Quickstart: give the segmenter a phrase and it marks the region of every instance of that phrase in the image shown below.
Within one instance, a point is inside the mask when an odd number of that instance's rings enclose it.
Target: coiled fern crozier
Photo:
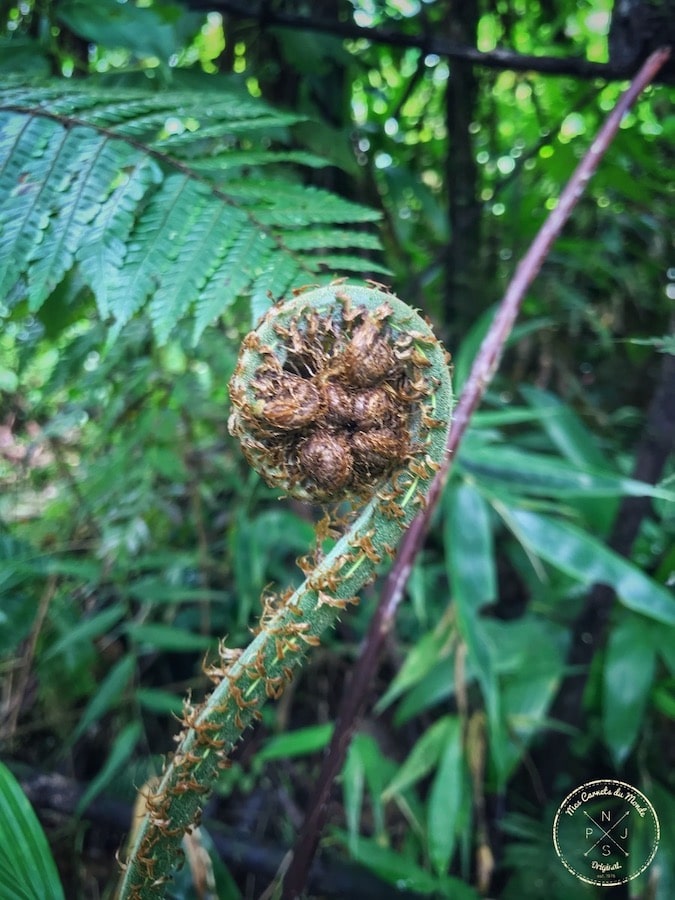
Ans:
[[[254,332],[246,336],[230,388],[232,406],[229,427],[240,440],[245,456],[269,484],[294,497],[326,505],[332,512],[318,525],[315,554],[300,561],[306,580],[297,590],[266,598],[256,637],[244,651],[221,648],[219,663],[206,669],[216,688],[199,707],[186,702],[179,744],[157,789],[146,800],[148,812],[134,839],[119,890],[120,900],[162,897],[179,858],[181,836],[197,822],[205,798],[243,730],[256,717],[267,697],[278,698],[308,651],[372,578],[383,557],[391,556],[400,537],[420,509],[444,455],[451,414],[452,393],[445,351],[421,316],[382,287],[337,284],[301,292],[292,299],[272,307]],[[344,521],[346,530],[325,553],[323,548],[336,537],[335,526]],[[337,505],[349,500],[354,512],[337,517]]]

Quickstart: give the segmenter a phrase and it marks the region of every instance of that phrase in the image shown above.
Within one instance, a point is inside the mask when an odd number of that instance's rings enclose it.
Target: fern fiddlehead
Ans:
[[[334,538],[337,514],[324,518],[317,529],[316,555],[300,560],[306,579],[297,590],[266,598],[256,637],[245,650],[228,650],[221,644],[219,664],[205,668],[216,688],[201,706],[186,705],[178,747],[156,791],[145,799],[148,812],[134,839],[118,894],[120,900],[160,898],[179,858],[181,837],[196,822],[208,791],[245,727],[257,716],[266,697],[278,697],[309,649],[372,578],[379,563],[394,547],[420,507],[444,455],[451,414],[452,396],[446,353],[420,315],[383,288],[337,284],[301,292],[290,301],[274,306],[245,340],[230,387],[233,409],[228,426],[240,440],[245,456],[270,484],[296,497],[334,506],[348,499],[355,505],[344,532],[329,550],[323,547]]]

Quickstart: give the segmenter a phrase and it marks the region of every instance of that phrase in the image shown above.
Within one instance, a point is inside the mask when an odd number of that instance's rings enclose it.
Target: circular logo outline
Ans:
[[[608,778],[583,783],[568,794],[558,807],[553,824],[553,843],[557,856],[568,871],[578,879],[587,883],[604,887],[618,886],[636,878],[652,863],[658,849],[660,840],[660,824],[655,809],[649,800],[640,790],[625,782]],[[628,827],[624,824],[624,835],[613,836],[611,832],[627,819],[631,810],[636,810],[643,822],[651,821],[653,831],[648,858],[628,873],[622,873],[622,863],[617,860],[607,863],[588,857],[604,838],[608,839],[600,852],[606,857],[618,851],[627,859],[630,853],[620,842],[620,838],[629,838]],[[594,807],[597,803],[614,804],[623,803],[627,810],[612,824],[610,811],[600,809],[600,823],[583,807],[592,803]],[[584,829],[572,839],[569,823],[562,829],[566,833],[561,835],[561,825],[567,821],[562,816],[574,818],[579,811],[584,817],[583,823]],[[587,840],[594,835],[594,828],[602,832],[597,841],[584,851],[583,836]],[[581,861],[589,871],[579,871]]]

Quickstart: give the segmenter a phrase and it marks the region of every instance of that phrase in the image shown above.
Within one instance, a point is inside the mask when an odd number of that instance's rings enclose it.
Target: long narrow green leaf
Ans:
[[[402,792],[425,777],[436,765],[445,744],[451,717],[445,716],[429,727],[417,741],[394,777],[384,790],[383,797],[385,801]]]
[[[603,682],[602,731],[603,737],[618,767],[622,764],[630,752],[641,730],[643,718],[655,674],[656,653],[649,623],[638,617],[627,615],[611,630],[604,661]]]
[[[396,771],[396,763],[383,754],[381,747],[370,734],[357,733],[351,743],[342,775],[342,783],[349,836],[349,845],[355,856],[360,838],[359,829],[362,805],[366,787],[369,795],[369,813],[373,820],[372,831],[384,841],[386,837],[386,822],[385,805],[382,798],[383,789]]]
[[[116,704],[134,674],[136,662],[133,656],[127,654],[114,665],[91,698],[77,726],[67,742],[72,744]]]
[[[455,602],[477,609],[495,600],[496,594],[495,558],[489,508],[477,489],[469,483],[451,484],[446,491],[444,499],[444,539],[447,573]]]
[[[158,623],[152,624],[143,624],[129,623],[126,628],[127,633],[131,635],[136,642],[153,648],[178,652],[192,652],[207,649],[213,642],[209,637],[193,633],[177,626]]]
[[[378,702],[375,708],[377,713],[381,713],[385,709],[397,698],[423,679],[441,660],[445,660],[451,652],[453,645],[452,638],[456,630],[454,622],[445,617],[434,630],[422,636],[408,652],[399,671],[385,694]]]
[[[607,469],[608,462],[598,446],[596,438],[591,434],[571,408],[552,393],[532,386],[522,385],[520,391],[532,408],[539,413],[542,426],[562,455],[571,463],[581,468],[594,468],[602,471]]]
[[[497,677],[496,652],[479,614],[480,608],[496,598],[496,578],[491,528],[487,506],[476,489],[470,483],[448,490],[446,501],[448,513],[445,518],[444,537],[447,573],[451,584],[458,630],[467,650],[468,660],[479,682],[488,716],[491,735],[491,748],[496,768],[501,778],[505,775],[504,744],[502,737],[501,702]]]
[[[75,812],[78,816],[83,812],[96,796],[100,794],[111,782],[132,756],[136,744],[142,733],[142,725],[138,722],[130,722],[117,736],[112,745],[111,750],[102,768],[98,774],[90,783],[78,802]]]
[[[417,864],[411,855],[377,843],[374,839],[362,837],[359,842],[355,859],[392,884],[391,896],[396,897],[396,891],[407,890],[427,895],[455,900],[479,900],[479,895],[474,889],[459,879],[448,876],[435,876]]]
[[[351,742],[342,772],[341,783],[344,801],[345,818],[347,826],[349,851],[351,855],[356,855],[359,838],[361,815],[363,805],[365,781],[365,764],[355,739]]]
[[[675,492],[606,471],[578,467],[551,456],[522,451],[499,444],[492,444],[481,448],[472,447],[470,453],[460,454],[459,461],[460,468],[477,479],[495,481],[513,491],[536,496],[567,497],[647,496],[675,502]]]
[[[301,756],[316,752],[323,749],[331,739],[334,726],[330,724],[323,724],[310,726],[276,736],[270,739],[256,756],[258,762]]]
[[[542,427],[555,447],[571,464],[583,471],[588,470],[607,473],[610,469],[610,464],[600,449],[597,437],[587,428],[571,407],[550,392],[531,386],[521,386],[520,391],[533,410],[540,414]],[[618,497],[607,497],[601,501],[597,496],[587,498],[582,495],[577,498],[575,506],[583,512],[584,517],[598,534],[607,535],[616,515],[618,504]]]
[[[675,625],[675,600],[668,590],[647,576],[631,563],[613,552],[588,533],[565,521],[521,509],[501,509],[502,514],[518,539],[532,552],[567,574],[590,586],[595,583],[609,584],[616,591],[618,599],[625,607],[667,625]]]
[[[0,762],[0,900],[64,900],[64,895],[50,849],[40,824],[29,802],[17,781],[7,767]]]
[[[89,641],[106,633],[118,623],[124,616],[124,608],[116,606],[96,614],[90,618],[84,620],[59,639],[46,651],[42,655],[40,659],[44,662],[65,652],[69,647],[83,641]]]
[[[459,717],[450,717],[437,771],[432,786],[428,802],[427,835],[430,858],[436,872],[441,875],[447,871],[456,843],[458,819],[462,805],[465,786],[462,745],[462,727]]]

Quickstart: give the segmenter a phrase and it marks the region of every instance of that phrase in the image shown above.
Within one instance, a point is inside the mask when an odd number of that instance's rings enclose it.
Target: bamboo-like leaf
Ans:
[[[498,482],[500,486],[526,494],[555,497],[592,496],[597,497],[626,496],[647,496],[675,502],[675,492],[617,474],[611,471],[573,465],[557,457],[523,451],[499,444],[491,444],[483,447],[472,446],[470,453],[460,454],[459,462],[462,469],[478,479]]]
[[[451,717],[448,722],[444,746],[441,753],[439,764],[432,786],[428,803],[428,817],[427,821],[429,852],[435,871],[440,875],[446,872],[454,850],[457,834],[458,819],[462,804],[465,787],[462,748],[462,727],[459,717]]]
[[[629,614],[616,625],[609,636],[604,664],[603,683],[603,735],[617,766],[622,765],[639,735],[655,672],[656,654],[652,633],[647,620]]]
[[[565,521],[521,509],[502,509],[502,514],[518,539],[533,552],[557,568],[586,584],[602,583],[610,585],[616,592],[619,600],[625,607],[667,625],[675,625],[675,600],[668,590],[646,575],[630,562],[614,553],[591,535]]]
[[[321,724],[302,728],[273,737],[268,741],[260,752],[256,756],[257,762],[265,762],[276,759],[294,758],[314,753],[325,748],[331,739],[334,727],[332,724]]]
[[[180,627],[160,623],[150,624],[140,624],[130,623],[125,630],[140,644],[157,649],[167,650],[177,652],[185,652],[202,651],[208,648],[212,642],[208,637],[196,634]]]
[[[50,849],[37,817],[20,786],[7,767],[0,763],[0,900],[63,900],[64,895]]]
[[[65,652],[72,646],[80,642],[90,641],[111,630],[124,617],[124,610],[119,606],[115,606],[95,614],[90,618],[85,619],[61,637],[47,650],[41,656],[42,662],[46,662],[50,659]]]
[[[446,743],[448,735],[448,730],[451,726],[451,717],[445,716],[437,721],[425,731],[415,744],[410,753],[394,777],[384,790],[383,795],[384,800],[390,799],[395,795],[403,792],[426,776],[436,765]]]
[[[345,816],[348,833],[348,843],[350,852],[353,856],[357,851],[359,839],[360,822],[363,804],[365,784],[365,764],[360,752],[360,747],[355,737],[349,748],[342,772],[341,782],[344,801]]]
[[[398,890],[408,890],[419,894],[451,898],[455,900],[479,900],[479,895],[474,889],[458,878],[450,876],[434,876],[421,866],[416,864],[410,853],[406,853],[380,844],[375,839],[360,837],[355,858],[358,862],[367,867],[392,884],[391,896],[395,897]]]
[[[69,744],[72,744],[109,710],[116,704],[132,677],[135,670],[136,662],[133,656],[127,654],[111,669],[96,691],[92,696],[75,730],[69,738]]]
[[[494,600],[496,596],[495,558],[489,512],[486,502],[474,486],[468,483],[463,483],[457,486],[451,484],[444,497],[446,510],[444,539],[447,571],[455,601],[474,610]]]
[[[96,777],[91,781],[78,802],[76,809],[76,815],[80,815],[93,800],[97,796],[101,793],[119,772],[131,757],[142,730],[140,722],[131,722],[122,729],[113,742],[111,750],[102,768]]]

